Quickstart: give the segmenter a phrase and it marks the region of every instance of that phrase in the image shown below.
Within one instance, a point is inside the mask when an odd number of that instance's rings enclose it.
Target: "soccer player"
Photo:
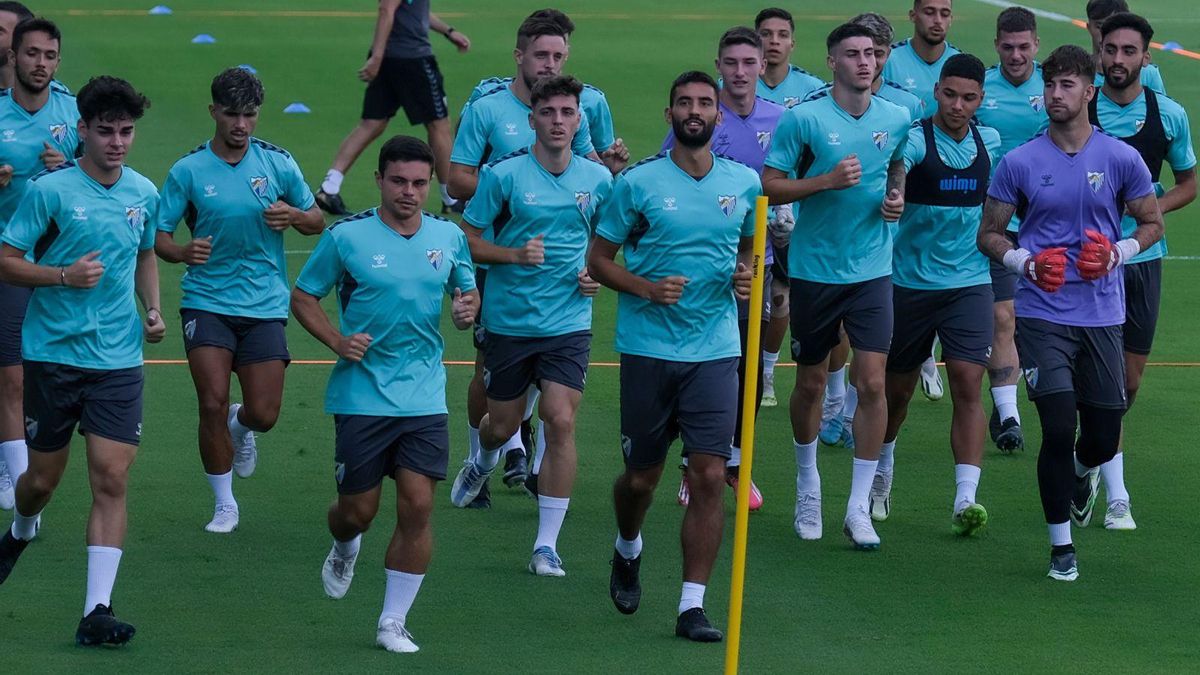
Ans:
[[[473,260],[489,264],[490,299],[480,320],[487,333],[484,352],[487,411],[479,427],[481,452],[466,462],[453,483],[451,499],[456,506],[467,507],[498,462],[501,448],[520,428],[524,417],[526,392],[534,383],[541,392],[539,407],[546,445],[537,487],[539,525],[528,570],[540,576],[565,576],[556,544],[568,507],[576,471],[575,420],[584,390],[591,340],[592,298],[600,286],[587,274],[586,257],[597,211],[611,190],[612,176],[603,165],[572,153],[571,143],[580,122],[582,83],[568,75],[540,79],[531,90],[531,123],[537,136],[533,145],[492,162],[482,170],[479,187],[463,215]],[[490,242],[481,236],[488,228],[494,233]]]
[[[321,570],[326,595],[338,600],[349,590],[362,537],[378,511],[384,477],[395,480],[397,520],[385,557],[386,588],[382,613],[377,624],[377,644],[392,652],[416,652],[418,648],[406,627],[406,618],[422,582],[433,552],[431,518],[436,483],[446,477],[449,447],[442,337],[439,330],[444,295],[452,296],[451,319],[459,330],[470,327],[479,304],[466,237],[454,223],[422,212],[437,161],[430,147],[416,138],[396,135],[381,147],[376,181],[381,193],[380,205],[329,226],[299,276],[291,296],[291,309],[304,328],[338,356],[326,390],[326,412],[334,415],[337,498],[328,510],[328,526],[335,542]],[[318,301],[336,287],[340,303],[340,326],[334,326]]]
[[[15,77],[12,88],[0,94],[0,187],[0,234],[15,212],[30,178],[44,169],[51,169],[76,156],[79,148],[77,125],[79,114],[75,98],[53,86],[53,78],[60,62],[61,33],[55,24],[45,19],[29,19],[12,32],[11,63]],[[13,486],[28,464],[23,412],[23,381],[21,328],[32,289],[0,281],[0,509],[11,510],[14,504]],[[5,28],[4,17],[9,13],[0,2],[0,31]]]
[[[134,127],[149,102],[126,81],[104,75],[90,80],[78,93],[78,132],[84,156],[30,179],[20,205],[3,232],[0,274],[7,283],[34,288],[23,329],[26,435],[29,451],[29,468],[18,480],[13,524],[0,541],[0,583],[8,577],[18,557],[37,533],[39,516],[53,495],[66,468],[72,435],[77,426],[85,439],[92,502],[87,529],[87,582],[84,611],[75,636],[79,645],[124,644],[136,633],[133,626],[113,616],[111,597],[126,533],[126,496],[129,472],[142,434],[142,340],[160,342],[166,329],[160,312],[153,221],[159,198],[154,184],[123,163],[134,141]],[[134,293],[145,309],[145,319],[139,319]]]
[[[1089,105],[1089,117],[1092,124],[1121,139],[1138,151],[1148,167],[1158,195],[1159,207],[1164,214],[1184,207],[1196,198],[1196,159],[1191,142],[1188,114],[1177,102],[1142,84],[1141,72],[1149,60],[1149,44],[1154,30],[1144,18],[1130,13],[1117,13],[1106,19],[1102,27],[1101,61],[1105,85]],[[1136,399],[1152,344],[1159,311],[1162,281],[1162,259],[1166,252],[1165,234],[1163,239],[1126,263],[1123,270],[1126,318],[1122,331],[1125,365],[1125,389],[1130,408]],[[1135,529],[1123,468],[1124,454],[1119,447],[1116,457],[1101,466],[1101,474],[1106,490],[1107,506],[1104,527],[1115,530]],[[1174,175],[1174,186],[1163,194],[1159,180],[1164,162],[1170,165]],[[1137,222],[1127,214],[1122,220],[1122,234],[1129,237],[1136,228]]]
[[[893,45],[893,50],[882,75],[887,79],[898,83],[909,92],[919,97],[927,110],[934,110],[937,104],[933,91],[945,61],[960,51],[947,41],[947,36],[953,20],[952,0],[913,0],[913,6],[908,15],[914,26],[913,37]]]
[[[10,89],[16,84],[16,77],[13,59],[9,57],[13,34],[17,25],[21,22],[33,18],[33,14],[23,3],[6,0],[0,3],[0,89]]]
[[[904,169],[902,153],[911,119],[908,111],[871,94],[875,73],[874,33],[863,25],[842,24],[827,37],[828,63],[833,72],[833,87],[787,112],[779,124],[763,173],[763,188],[775,203],[800,202],[793,239],[799,237],[804,245],[789,247],[789,259],[792,350],[799,368],[790,406],[797,463],[797,498],[794,525],[801,539],[819,539],[822,534],[820,478],[815,464],[817,439],[830,350],[837,343],[839,326],[843,324],[860,365],[856,383],[860,410],[854,421],[855,460],[844,531],[857,549],[878,549],[879,541],[868,514],[868,498],[887,421],[884,382],[886,360],[892,333],[891,265],[892,237],[890,222],[898,220],[903,210]]]
[[[986,96],[975,114],[980,123],[999,132],[1001,139],[1000,158],[1046,129],[1049,121],[1045,110],[1044,89],[1041,69],[1036,60],[1039,47],[1036,18],[1029,9],[1010,6],[997,16],[995,46],[999,64],[988,69],[984,85]],[[989,261],[994,300],[992,352],[987,365],[993,409],[989,421],[989,432],[992,442],[1005,454],[1025,447],[1017,401],[1017,387],[1020,371],[1015,339],[1014,297],[1019,276],[995,261]],[[1015,216],[1008,226],[1009,238],[1015,240],[1019,222]]]
[[[358,72],[358,78],[367,84],[360,123],[342,142],[316,196],[320,208],[334,215],[351,215],[339,194],[345,175],[366,147],[385,131],[392,117],[403,106],[410,125],[424,125],[436,157],[436,170],[444,206],[455,203],[448,192],[452,135],[442,77],[429,40],[430,29],[442,35],[461,53],[467,53],[471,44],[469,38],[431,12],[429,0],[379,0],[379,9],[371,48],[366,62]]]
[[[1050,130],[1004,156],[990,185],[978,237],[979,249],[1021,276],[1016,298],[1018,348],[1029,394],[1037,408],[1043,432],[1038,465],[1038,484],[1051,542],[1050,578],[1069,582],[1078,576],[1070,522],[1085,523],[1090,519],[1095,500],[1099,466],[1116,455],[1126,404],[1122,328],[1126,316],[1121,266],[1162,238],[1163,224],[1150,174],[1134,147],[1098,131],[1089,123],[1087,109],[1094,94],[1094,67],[1090,55],[1080,47],[1069,45],[1057,48],[1042,65]],[[1006,235],[1007,225],[1018,208],[1022,211],[1016,247]],[[1121,238],[1121,215],[1123,208],[1138,222],[1132,236]]]
[[[778,122],[785,108],[755,95],[756,84],[764,66],[762,40],[756,32],[746,27],[735,27],[725,32],[719,40],[715,64],[722,81],[717,104],[722,116],[714,130],[711,142],[712,151],[721,156],[740,162],[760,173]],[[739,402],[730,458],[726,464],[726,481],[736,491],[741,455],[742,408]],[[738,367],[738,402],[742,400],[745,384],[745,352],[749,318],[749,302],[738,302],[738,317],[742,354]],[[772,314],[770,299],[771,281],[768,274],[764,275],[764,307],[762,315],[763,335],[767,332]],[[683,506],[687,505],[689,497],[685,456],[678,501]],[[763,497],[757,486],[751,483],[750,510],[757,510],[763,506]],[[678,143],[673,129],[668,131],[662,150],[666,153]],[[762,378],[756,384],[756,401],[764,397]],[[771,266],[772,253],[769,246],[765,266]],[[791,218],[791,205],[780,207],[788,212],[784,217]]]
[[[612,489],[618,529],[609,592],[618,611],[632,615],[640,605],[641,528],[674,438],[681,435],[691,493],[682,526],[683,582],[675,635],[703,643],[722,640],[722,632],[711,625],[703,609],[705,588],[719,549],[723,527],[723,486],[736,417],[737,367],[740,353],[736,301],[748,298],[753,277],[747,266],[753,241],[755,199],[762,193],[758,174],[741,163],[713,154],[710,143],[722,116],[716,82],[707,74],[691,70],[680,75],[672,85],[665,116],[675,135],[676,146],[632,167],[615,181],[612,198],[603,209],[587,265],[597,281],[619,292],[615,348],[621,355],[621,439],[625,468]],[[613,261],[623,248],[625,267]]]
[[[788,108],[798,105],[807,95],[825,84],[822,80],[790,62],[795,46],[795,25],[792,14],[785,9],[774,7],[761,10],[756,16],[754,25],[763,43],[765,67],[758,80],[756,92],[758,96]]]
[[[255,434],[269,431],[277,421],[282,401],[285,369],[290,359],[285,336],[289,294],[283,235],[290,227],[307,236],[322,232],[325,221],[294,159],[285,150],[253,137],[264,95],[262,83],[246,69],[235,67],[223,71],[212,80],[210,114],[216,125],[214,136],[174,163],[162,188],[157,222],[156,251],[168,263],[186,263],[180,313],[186,352],[199,403],[198,436],[202,463],[215,500],[213,519],[204,527],[208,532],[229,533],[238,527],[240,513],[232,488],[233,472],[244,478],[254,473],[257,459]],[[236,371],[244,401],[230,405],[230,376]],[[186,220],[191,239],[182,246],[173,241],[180,220]]]
[[[920,375],[921,362],[928,354],[936,335],[941,339],[953,405],[950,440],[954,461],[956,493],[952,505],[952,531],[959,536],[971,536],[987,523],[987,511],[975,500],[982,463],[985,421],[980,400],[980,391],[992,339],[992,290],[987,258],[979,251],[975,242],[992,163],[1001,144],[997,131],[976,125],[972,119],[984,96],[985,65],[970,54],[957,54],[947,59],[935,91],[938,106],[931,118],[922,119],[909,130],[904,156],[906,170],[905,207],[895,237],[893,264],[894,331],[887,366],[886,384],[888,424],[870,496],[871,517],[879,522],[889,517],[896,440]]]
[[[1091,38],[1093,59],[1096,70],[1095,87],[1100,88],[1104,83],[1102,60],[1103,38],[1102,25],[1108,18],[1117,13],[1129,12],[1130,8],[1126,0],[1088,0],[1085,10],[1087,19],[1086,26]],[[1143,87],[1153,90],[1160,94],[1165,94],[1165,87],[1160,70],[1157,65],[1149,62],[1150,56],[1141,71],[1140,80]]]

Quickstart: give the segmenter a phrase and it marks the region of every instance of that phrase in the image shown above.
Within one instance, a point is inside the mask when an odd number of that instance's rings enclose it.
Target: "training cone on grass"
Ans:
[[[148,13],[151,15],[155,15],[160,16],[173,14],[173,10],[169,7],[164,5],[158,5],[151,8]]]
[[[289,114],[303,114],[310,113],[311,110],[308,106],[301,102],[293,102],[284,108],[283,112]]]
[[[217,42],[216,38],[211,35],[207,34],[199,34],[191,39],[192,44],[212,44]]]

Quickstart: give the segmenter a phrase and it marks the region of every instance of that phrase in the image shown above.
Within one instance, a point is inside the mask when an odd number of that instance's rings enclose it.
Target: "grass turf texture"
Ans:
[[[145,439],[130,482],[130,532],[114,597],[118,614],[139,626],[131,646],[109,655],[76,649],[71,642],[84,584],[83,532],[89,498],[79,439],[72,467],[45,514],[44,529],[0,592],[0,633],[6,672],[94,670],[147,671],[406,669],[447,672],[560,671],[712,672],[721,667],[724,647],[689,644],[671,636],[680,575],[675,470],[668,469],[644,530],[643,608],[630,618],[613,610],[606,591],[614,532],[609,485],[619,470],[617,369],[593,367],[578,426],[579,478],[559,547],[569,576],[561,580],[536,579],[525,570],[537,524],[534,503],[494,481],[492,511],[459,511],[448,505],[448,483],[438,491],[433,565],[408,621],[422,652],[402,658],[372,647],[383,591],[382,556],[393,520],[389,485],[376,527],[366,535],[353,589],[340,603],[324,598],[318,572],[330,544],[323,513],[333,495],[332,422],[321,410],[327,367],[295,365],[289,371],[284,409],[277,429],[260,438],[259,473],[234,485],[242,513],[241,528],[229,537],[204,533],[212,498],[197,457],[195,395],[185,366],[147,367]],[[1200,369],[1152,366],[1127,426],[1129,483],[1139,527],[1135,533],[1076,532],[1082,579],[1068,586],[1043,578],[1049,554],[1036,489],[1037,416],[1023,400],[1028,452],[1007,458],[989,448],[979,495],[992,518],[982,538],[962,542],[949,535],[953,474],[948,444],[949,400],[930,405],[918,396],[899,442],[892,517],[878,528],[884,543],[880,554],[853,553],[839,533],[851,464],[846,450],[821,447],[826,538],[802,545],[791,529],[794,461],[785,407],[763,411],[754,472],[767,506],[752,518],[741,662],[748,673],[807,667],[831,671],[1047,670],[1083,658],[1099,671],[1179,671],[1198,655],[1193,633],[1198,531],[1180,504],[1200,466],[1188,448]],[[76,90],[94,73],[127,76],[155,102],[139,129],[131,164],[159,183],[174,159],[212,135],[207,84],[220,68],[248,62],[257,68],[268,91],[258,135],[291,150],[315,186],[360,111],[362,85],[354,77],[371,37],[374,3],[175,1],[173,17],[149,17],[141,0],[67,0],[34,4],[64,29],[64,62],[58,76]],[[607,91],[620,134],[638,158],[656,151],[665,129],[662,114],[670,79],[687,68],[711,70],[715,39],[725,28],[752,20],[756,4],[702,0],[643,2],[561,3],[578,24],[569,71]],[[465,0],[434,7],[474,41],[470,55],[457,55],[434,36],[453,111],[479,77],[512,74],[511,51],[516,24],[544,2],[497,3]],[[1200,361],[1193,337],[1200,327],[1191,291],[1200,281],[1200,260],[1168,260],[1155,362]],[[907,2],[854,2],[836,8],[792,2],[798,23],[796,63],[824,77],[824,36],[842,15],[884,9],[905,37]],[[991,63],[995,7],[961,0],[952,42]],[[1170,94],[1198,116],[1197,62],[1156,51]],[[163,264],[162,288],[170,333],[146,358],[183,358],[177,314],[180,267]],[[1182,38],[1197,21],[1185,0],[1141,2],[1164,41]],[[465,450],[465,392],[470,370],[449,367],[453,473]],[[705,598],[713,622],[725,629],[732,526]],[[1168,217],[1173,255],[1200,256],[1199,209]],[[350,174],[343,192],[352,209],[374,204],[374,145]],[[596,302],[594,361],[611,361],[615,296],[605,291]],[[294,359],[326,359],[332,356],[292,321],[288,331]],[[1042,20],[1043,55],[1062,42],[1088,42],[1082,29]],[[459,332],[448,339],[448,359],[471,360],[469,336]],[[1038,0],[1038,6],[1078,17],[1084,3]],[[280,111],[293,100],[308,103],[314,114],[286,117]],[[307,251],[316,241],[292,233],[287,248]],[[781,367],[776,390],[787,392],[795,371]],[[188,44],[198,32],[216,36],[215,45]],[[298,253],[289,257],[293,276],[305,259]],[[400,117],[390,132],[411,132]]]

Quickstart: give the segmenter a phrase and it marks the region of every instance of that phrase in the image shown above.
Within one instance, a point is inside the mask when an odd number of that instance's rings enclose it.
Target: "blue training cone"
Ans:
[[[311,112],[310,108],[303,103],[299,102],[293,102],[284,108],[283,112],[289,114],[303,114]]]
[[[190,41],[194,44],[211,44],[216,43],[217,39],[208,34],[198,34]]]
[[[1163,49],[1169,51],[1173,51],[1182,49],[1182,45],[1178,42],[1174,41],[1170,41],[1163,44]]]
[[[258,70],[249,64],[240,64],[236,67],[246,71],[252,74],[257,74]]]
[[[151,15],[170,15],[174,13],[168,6],[162,5],[156,5],[150,9],[148,13]]]

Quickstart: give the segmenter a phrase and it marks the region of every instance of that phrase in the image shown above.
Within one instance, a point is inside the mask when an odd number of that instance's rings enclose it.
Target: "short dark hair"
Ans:
[[[45,33],[52,39],[60,43],[61,50],[61,31],[54,22],[42,17],[38,17],[20,21],[14,29],[11,44],[11,49],[15,52],[19,49],[25,36],[30,33],[35,32],[41,32]]]
[[[1043,79],[1047,81],[1063,75],[1076,75],[1083,79],[1085,84],[1093,84],[1095,77],[1095,66],[1091,54],[1077,45],[1064,45],[1055,49],[1042,64]]]
[[[388,164],[395,162],[424,162],[430,165],[432,171],[435,161],[433,152],[426,142],[414,137],[403,135],[396,135],[383,144],[380,150],[378,164],[378,171],[380,175],[384,174]]]
[[[232,110],[243,111],[260,107],[264,99],[264,89],[260,80],[248,70],[239,66],[229,68],[221,72],[211,82],[211,93],[212,103]]]
[[[754,30],[743,26],[737,26],[726,31],[721,37],[718,44],[718,56],[727,48],[736,45],[742,44],[751,46],[760,51],[763,49],[762,39]]]
[[[566,40],[567,34],[562,25],[550,19],[530,17],[526,19],[519,28],[517,34],[516,48],[523,50],[533,41],[540,37],[547,36],[558,36]]]
[[[943,80],[950,77],[956,77],[976,81],[982,86],[984,82],[986,67],[980,59],[968,53],[960,53],[952,56],[944,63],[939,79]]]
[[[873,12],[867,12],[858,15],[851,19],[848,23],[862,26],[871,31],[873,40],[876,45],[891,45],[894,35],[894,29],[888,20],[880,14]]]
[[[1151,25],[1144,17],[1128,12],[1119,12],[1106,19],[1101,26],[1101,34],[1102,38],[1117,30],[1124,29],[1130,29],[1139,33],[1143,39],[1143,49],[1148,50],[1154,31]]]
[[[996,25],[996,33],[998,38],[1001,33],[1016,33],[1028,31],[1037,33],[1036,16],[1028,8],[1013,6],[1005,9],[998,14]]]
[[[549,21],[557,24],[561,27],[568,37],[575,31],[576,26],[566,13],[554,8],[547,8],[532,12],[526,19],[537,19]]]
[[[675,101],[677,89],[682,86],[693,83],[701,83],[712,87],[714,91],[714,97],[719,94],[719,89],[715,80],[705,72],[692,70],[683,72],[675,79],[670,90],[669,99],[669,105],[673,105]]]
[[[126,117],[134,121],[139,120],[150,106],[150,101],[143,95],[135,90],[131,84],[125,80],[110,76],[98,76],[90,79],[76,94],[76,101],[81,119],[87,124],[97,120],[109,122]]]
[[[558,75],[539,79],[532,87],[530,97],[532,109],[540,102],[555,96],[570,96],[576,98],[577,104],[584,85],[572,75]]]
[[[1085,12],[1089,21],[1102,21],[1112,15],[1119,12],[1129,12],[1129,7],[1126,0],[1089,0],[1086,6]]]
[[[0,12],[8,12],[17,16],[18,22],[30,19],[34,16],[31,10],[21,2],[18,2],[5,0],[0,2]]]
[[[765,21],[771,19],[781,19],[787,21],[791,29],[794,31],[795,25],[793,17],[791,13],[784,9],[776,7],[772,7],[761,10],[755,17],[754,23],[756,30]]]
[[[847,39],[857,37],[865,37],[875,42],[875,35],[873,31],[860,24],[848,22],[840,25],[830,32],[827,38],[826,43],[828,52],[832,52],[834,47]]]

